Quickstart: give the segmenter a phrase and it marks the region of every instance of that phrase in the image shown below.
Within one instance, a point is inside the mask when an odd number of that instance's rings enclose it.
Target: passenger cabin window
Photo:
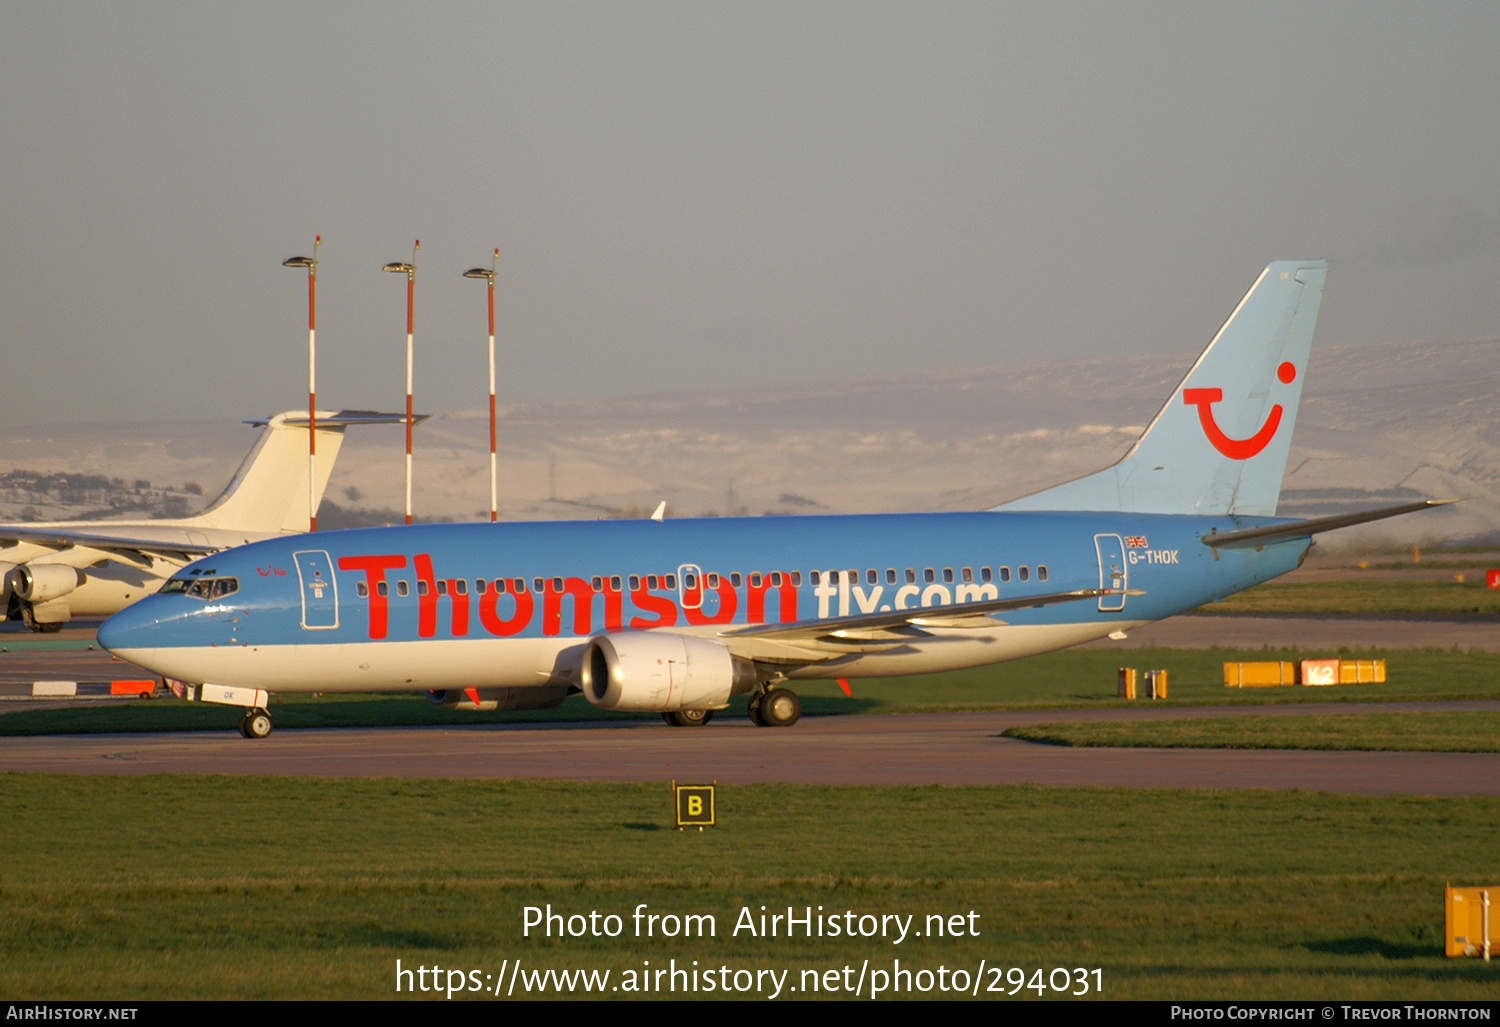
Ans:
[[[931,568],[925,568],[923,573],[924,581],[927,583],[933,583],[935,580],[935,571]]]
[[[987,566],[980,568],[981,581],[985,583],[990,583],[992,580],[992,574],[991,569]]]
[[[893,585],[897,583],[897,571],[891,567],[886,570],[886,583]]]
[[[946,583],[952,583],[954,580],[954,570],[950,567],[945,567],[943,570],[943,581]]]
[[[999,577],[1001,582],[1009,582],[1011,579],[1011,569],[1007,566],[1003,566],[999,568]]]
[[[640,589],[640,577],[637,575],[632,575],[628,578],[630,590],[635,591]]]
[[[468,595],[468,584],[467,579],[457,579],[454,584],[457,595]]]
[[[905,568],[905,580],[907,584],[916,584],[916,572],[914,568]]]
[[[611,576],[610,581],[610,590],[617,592],[621,591],[621,576]]]
[[[377,594],[383,597],[388,596],[389,592],[388,582],[382,581],[377,584]]]
[[[1030,571],[1029,567],[1025,565],[1021,565],[1018,569],[1018,577],[1020,581],[1028,581],[1030,576]]]
[[[426,579],[420,579],[417,583],[417,592],[419,596],[424,596],[429,594],[429,585]]]
[[[1039,565],[1037,568],[1037,576],[1039,581],[1046,581],[1049,577],[1048,567],[1045,565]]]
[[[749,583],[752,588],[757,588],[761,586],[762,578],[761,574],[757,572],[752,572],[749,577]]]
[[[866,580],[868,585],[874,585],[878,583],[879,577],[877,569],[867,569]]]
[[[543,579],[539,577],[534,578],[532,583],[534,592],[540,594],[544,592],[544,586]]]
[[[368,596],[368,584],[364,581],[359,581],[356,585],[356,592],[357,596],[362,598]]]
[[[397,583],[397,595],[403,597],[407,596],[409,593],[409,585],[407,581],[403,580],[399,580]]]
[[[733,572],[730,576],[731,585],[736,589],[740,588],[742,583],[742,578],[740,572]]]
[[[794,587],[799,587],[802,585],[802,575],[800,571],[793,571],[791,574],[791,581]]]
[[[966,583],[972,583],[974,579],[972,568],[966,567],[961,568],[961,580]]]

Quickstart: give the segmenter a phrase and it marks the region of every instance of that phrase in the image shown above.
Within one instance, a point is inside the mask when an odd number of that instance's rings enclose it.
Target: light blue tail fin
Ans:
[[[1272,515],[1276,510],[1326,272],[1326,262],[1319,260],[1273,262],[1267,267],[1141,437],[1118,463],[1099,472],[992,508],[1009,511],[1064,511],[1087,510],[1158,513]]]

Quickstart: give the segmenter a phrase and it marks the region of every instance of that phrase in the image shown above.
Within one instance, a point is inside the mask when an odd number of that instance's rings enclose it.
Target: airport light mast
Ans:
[[[420,240],[415,241],[411,263],[395,262],[384,264],[383,271],[406,274],[408,283],[407,294],[406,397],[405,511],[405,524],[412,524],[412,445],[413,423],[413,320],[414,286]]]
[[[492,523],[498,521],[496,442],[497,438],[496,417],[495,333],[494,280],[499,251],[497,246],[494,251],[491,268],[487,270],[480,267],[471,268],[462,274],[464,278],[485,279],[488,284],[489,347],[488,352],[490,439],[490,490]]]
[[[315,323],[315,308],[317,253],[321,243],[321,234],[315,236],[314,256],[310,258],[305,256],[295,256],[283,261],[283,266],[308,269],[309,329],[309,532],[316,532],[317,489],[316,484],[316,440]]]

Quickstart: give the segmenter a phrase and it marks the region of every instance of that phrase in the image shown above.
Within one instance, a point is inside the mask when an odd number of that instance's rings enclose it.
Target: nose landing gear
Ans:
[[[250,709],[245,715],[240,724],[240,732],[246,739],[258,739],[267,737],[273,730],[272,720],[268,712],[262,709]]]

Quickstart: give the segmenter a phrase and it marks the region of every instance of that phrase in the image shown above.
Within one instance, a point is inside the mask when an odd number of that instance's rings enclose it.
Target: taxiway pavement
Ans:
[[[1150,709],[1042,710],[805,718],[790,729],[758,729],[742,718],[726,718],[694,730],[645,721],[542,725],[478,725],[460,728],[309,729],[280,731],[263,740],[247,741],[231,730],[221,732],[13,737],[0,739],[0,768],[87,774],[223,774],[338,777],[461,778],[532,778],[617,782],[680,780],[748,783],[989,785],[994,784],[1096,785],[1147,788],[1238,788],[1293,789],[1363,794],[1500,795],[1500,753],[1466,753],[1070,748],[1037,744],[1000,737],[1012,725],[1049,721],[1421,710],[1500,710],[1500,700],[1387,704],[1299,704],[1294,707],[1181,707]]]

